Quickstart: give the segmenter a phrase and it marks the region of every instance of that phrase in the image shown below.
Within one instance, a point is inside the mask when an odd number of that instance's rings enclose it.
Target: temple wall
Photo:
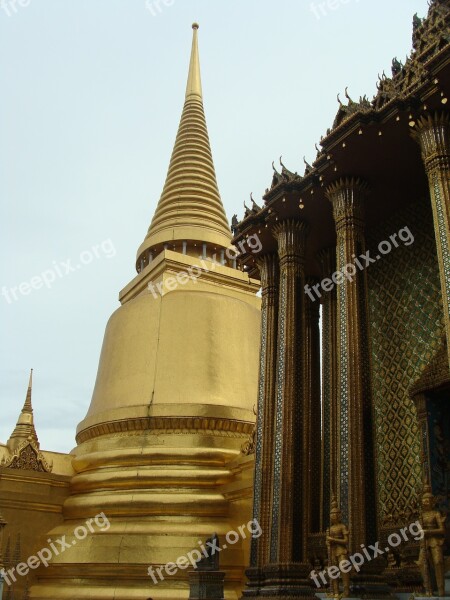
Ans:
[[[378,244],[403,228],[408,227],[414,237],[414,242],[407,247],[402,243],[367,269],[369,293],[369,319],[372,348],[371,356],[373,373],[372,390],[375,412],[377,462],[378,520],[381,531],[395,530],[417,519],[418,495],[422,484],[421,477],[420,437],[415,406],[409,395],[409,389],[417,380],[438,349],[444,330],[443,312],[431,208],[428,197],[410,203],[368,233],[368,246],[372,257],[376,256]]]
[[[7,523],[4,533],[2,550],[6,570],[11,569],[41,550],[46,539],[45,534],[63,521],[62,510],[63,504],[69,493],[69,487],[71,472],[71,457],[67,455],[45,452],[45,458],[53,465],[53,473],[37,472],[31,470],[0,467],[0,507],[2,515]],[[35,577],[35,571],[30,571],[29,575],[21,577],[16,575],[17,582],[10,578],[12,586],[4,585],[4,600],[20,600],[25,597],[27,586],[31,585]],[[1,447],[0,455],[6,454],[6,447]]]

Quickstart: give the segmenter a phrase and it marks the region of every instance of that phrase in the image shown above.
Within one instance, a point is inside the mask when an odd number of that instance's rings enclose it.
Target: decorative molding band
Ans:
[[[66,475],[43,473],[42,476],[37,474],[40,472],[34,472],[35,476],[26,477],[24,470],[14,470],[7,467],[6,468],[0,465],[0,481],[10,481],[16,484],[26,484],[27,486],[42,485],[49,486],[53,488],[66,488],[70,485],[71,475]]]
[[[59,514],[62,514],[63,510],[63,503],[59,504],[50,504],[24,501],[16,500],[2,499],[2,509],[9,509],[25,511],[30,511]]]
[[[77,444],[105,435],[128,432],[137,432],[151,430],[156,430],[160,433],[168,433],[189,434],[203,432],[216,436],[247,437],[253,433],[254,426],[253,422],[221,418],[203,417],[145,417],[136,419],[125,419],[103,423],[89,427],[81,432],[76,436]]]

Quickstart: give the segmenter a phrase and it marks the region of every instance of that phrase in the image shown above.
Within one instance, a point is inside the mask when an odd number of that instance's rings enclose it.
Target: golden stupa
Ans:
[[[149,231],[137,254],[137,275],[120,293],[121,307],[113,314],[107,325],[94,392],[88,413],[77,429],[77,446],[72,454],[74,474],[63,510],[64,522],[45,537],[53,539],[64,537],[73,547],[53,558],[49,568],[40,570],[38,582],[31,588],[30,597],[36,600],[72,599],[109,600],[189,598],[187,570],[181,570],[155,585],[148,573],[148,567],[174,562],[216,531],[219,536],[251,520],[252,472],[253,458],[241,450],[253,433],[257,392],[260,319],[259,283],[237,268],[229,250],[231,234],[217,186],[203,108],[197,36],[198,25],[193,25],[193,40],[185,102],[166,182]],[[238,542],[221,554],[221,567],[227,572],[226,598],[238,598],[244,580],[243,571],[248,560],[248,539]],[[111,524],[107,530],[96,529],[83,540],[74,539],[74,530],[102,512]]]

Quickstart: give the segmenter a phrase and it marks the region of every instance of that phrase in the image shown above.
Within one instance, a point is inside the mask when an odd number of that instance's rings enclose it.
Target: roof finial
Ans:
[[[200,70],[200,66],[198,46],[198,35],[197,35],[199,27],[198,23],[194,22],[192,25],[193,33],[192,47],[187,85],[186,90],[186,99],[194,96],[202,98],[202,91]]]
[[[32,393],[32,381],[33,369],[31,369],[30,372],[29,382],[27,392],[26,398],[22,412],[33,412],[31,399]]]
[[[33,369],[31,369],[28,387],[25,401],[17,422],[16,426],[7,443],[8,447],[13,450],[24,441],[31,439],[38,445],[39,444],[34,424],[32,404],[32,379]]]

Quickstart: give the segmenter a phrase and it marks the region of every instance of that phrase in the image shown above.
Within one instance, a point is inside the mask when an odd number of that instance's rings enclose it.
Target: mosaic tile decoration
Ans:
[[[330,522],[329,516],[331,503],[330,493],[331,471],[331,429],[330,425],[331,407],[331,389],[332,385],[331,376],[331,360],[329,355],[330,325],[331,327],[329,315],[331,309],[327,306],[323,311],[322,328],[322,337],[323,367],[322,371],[323,383],[323,389],[322,393],[324,398],[323,405],[323,462],[322,466],[323,472],[323,500],[322,523],[322,530],[326,530],[329,526]],[[331,303],[330,298],[326,298],[325,302]]]
[[[365,509],[366,513],[365,524],[366,538],[368,542],[375,542],[377,539],[377,524],[373,516],[376,512],[377,505],[374,446],[375,442],[374,410],[373,409],[370,372],[371,372],[370,350],[369,343],[363,343],[361,346],[361,367],[362,383],[364,392],[363,401],[363,411],[364,415],[363,422],[364,457],[365,479],[364,491],[365,495]],[[359,305],[360,321],[363,326],[365,333],[369,331],[368,303],[366,298],[366,294],[360,293],[358,299]],[[361,291],[366,289],[366,282],[367,270],[357,272],[359,287]],[[361,242],[357,242],[357,252],[359,256],[365,251]]]
[[[338,426],[339,450],[338,462],[339,464],[339,483],[338,500],[341,508],[343,521],[349,523],[349,517],[348,505],[349,497],[349,416],[348,412],[349,404],[348,400],[349,396],[348,365],[347,332],[347,321],[346,316],[348,311],[346,300],[346,289],[345,285],[341,285],[338,289],[340,303],[338,304],[340,312],[338,319],[339,333],[338,337],[339,351],[339,359],[338,368],[340,375],[340,404],[338,408],[339,422]],[[338,250],[338,270],[345,266],[345,258],[344,241],[340,239]]]
[[[450,311],[450,254],[447,239],[446,222],[444,214],[444,207],[443,203],[444,201],[441,194],[440,180],[437,170],[432,175],[434,193],[434,197],[436,208],[436,213],[439,231],[439,236],[442,254],[442,258],[444,265],[444,275],[445,287],[447,299],[447,310]]]
[[[275,425],[276,430],[275,435],[274,469],[273,484],[272,511],[271,537],[270,548],[270,562],[276,562],[278,554],[279,537],[279,516],[282,464],[282,455],[283,433],[282,427],[283,421],[283,388],[281,382],[283,381],[285,369],[286,337],[286,314],[287,292],[287,276],[284,272],[281,277],[280,288],[279,324],[278,333],[278,361]]]
[[[408,247],[402,243],[367,269],[369,293],[369,316],[372,346],[372,359],[373,373],[372,390],[376,422],[377,476],[379,511],[379,522],[382,527],[394,526],[398,523],[409,523],[409,518],[414,515],[418,504],[418,496],[421,486],[420,434],[415,407],[409,396],[408,391],[432,358],[439,346],[444,328],[444,322],[434,230],[430,200],[428,198],[410,204],[371,231],[367,242],[372,256],[376,256],[378,244],[403,228],[407,226],[416,240]]]
[[[256,425],[257,429],[255,455],[253,519],[260,522],[262,483],[262,462],[263,440],[264,418],[265,383],[265,367],[267,348],[267,298],[263,296],[261,311],[261,331],[259,381],[258,394],[257,422]],[[258,542],[259,538],[252,537],[251,543],[250,562],[250,567],[256,567],[258,559]]]

